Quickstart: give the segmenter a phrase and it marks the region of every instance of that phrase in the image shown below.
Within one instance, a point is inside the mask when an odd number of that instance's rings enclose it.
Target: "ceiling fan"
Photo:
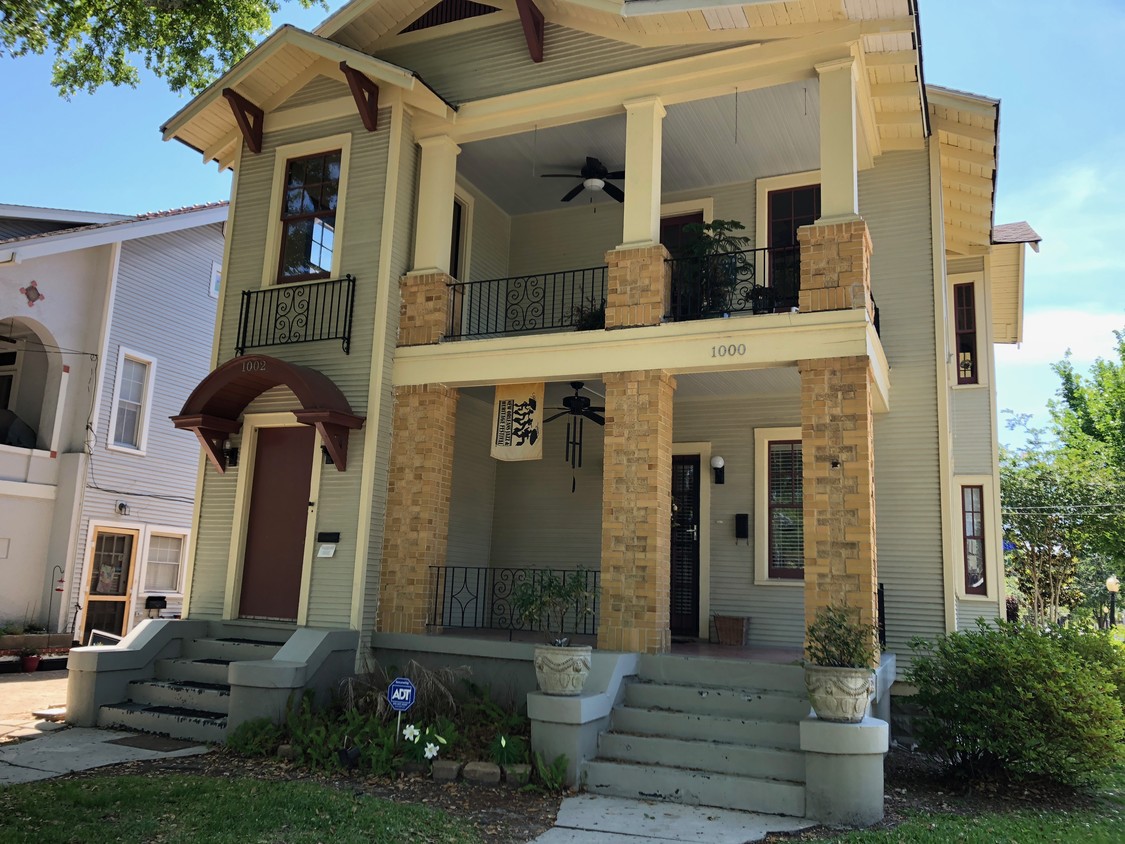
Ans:
[[[584,387],[584,382],[574,381],[569,384],[575,391],[573,396],[567,396],[562,399],[562,407],[551,408],[560,411],[544,421],[548,423],[562,417],[567,416],[566,460],[571,463],[572,470],[582,467],[583,427],[584,420],[588,419],[601,426],[605,426],[604,406],[593,406],[590,398],[580,394]],[[576,488],[576,480],[572,475],[572,494]]]
[[[599,159],[587,156],[585,164],[578,174],[542,174],[542,178],[575,178],[583,180],[564,196],[561,201],[568,202],[584,190],[595,192],[603,191],[609,196],[619,202],[624,202],[625,195],[621,189],[607,181],[611,179],[618,180],[625,178],[625,170],[609,171]]]

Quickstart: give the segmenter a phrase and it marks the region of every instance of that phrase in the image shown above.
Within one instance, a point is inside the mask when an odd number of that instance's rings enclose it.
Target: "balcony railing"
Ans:
[[[596,327],[599,317],[603,326],[606,291],[606,266],[472,282],[456,282],[450,285],[451,315],[447,336],[451,338],[466,338]]]
[[[429,569],[432,592],[429,625],[433,627],[507,631],[510,639],[513,631],[542,632],[539,624],[529,624],[516,617],[511,602],[514,591],[524,583],[538,584],[550,570],[544,569],[449,566],[434,566]],[[577,606],[564,617],[562,633],[570,635],[597,635],[599,573],[595,571],[553,570],[566,584],[570,578],[583,577],[585,590],[595,595],[593,613],[580,613]]]
[[[668,261],[672,278],[671,321],[686,321],[742,313],[762,314],[789,310],[798,306],[800,259],[800,246],[745,250],[709,256],[672,258]]]
[[[302,283],[279,284],[256,290],[243,291],[239,321],[237,354],[241,355],[251,348],[339,339],[345,354],[349,354],[355,291],[355,278],[350,274],[341,279]]]

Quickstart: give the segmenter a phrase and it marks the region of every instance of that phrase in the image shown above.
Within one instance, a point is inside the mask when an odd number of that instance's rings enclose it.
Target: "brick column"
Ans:
[[[647,247],[611,250],[605,255],[608,267],[606,293],[606,329],[660,324],[670,308],[671,274],[670,267],[666,262],[669,256],[664,246],[658,244]]]
[[[403,276],[400,280],[400,316],[397,346],[411,346],[439,343],[448,328],[451,296],[449,285],[455,280],[447,274],[441,272]]]
[[[804,592],[806,624],[812,622],[820,608],[830,605],[850,607],[864,624],[876,621],[877,562],[876,557],[872,411],[871,406],[872,376],[866,356],[798,361],[801,377],[804,544]]]
[[[869,319],[874,319],[870,293],[870,260],[872,244],[866,223],[862,219],[838,224],[805,226],[798,230],[798,239],[801,246],[799,308],[802,313],[818,311],[867,308]]]
[[[606,405],[602,518],[601,588],[598,647],[602,649],[656,653],[668,651],[671,641],[669,624],[671,515],[672,429],[674,378],[664,371],[605,373]]]
[[[388,483],[377,628],[381,632],[424,633],[431,599],[430,567],[445,565],[447,543],[458,390],[439,385],[396,387]]]

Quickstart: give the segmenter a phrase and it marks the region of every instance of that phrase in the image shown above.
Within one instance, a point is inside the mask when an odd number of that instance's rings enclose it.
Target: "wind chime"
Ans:
[[[583,437],[584,419],[588,419],[603,427],[606,419],[601,415],[605,410],[604,406],[592,406],[591,400],[581,394],[585,382],[575,381],[569,383],[575,392],[573,396],[563,397],[562,407],[552,408],[560,411],[544,421],[548,423],[563,416],[572,417],[567,419],[566,444],[566,460],[570,463],[572,470],[572,493],[576,492],[576,470],[582,466]]]

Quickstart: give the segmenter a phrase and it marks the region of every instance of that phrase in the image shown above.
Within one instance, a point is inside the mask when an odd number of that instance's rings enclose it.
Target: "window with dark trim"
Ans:
[[[979,485],[961,486],[962,500],[964,547],[965,581],[965,590],[967,594],[986,595],[987,591],[985,567],[983,505],[983,486]]]
[[[775,305],[778,310],[787,310],[797,304],[799,288],[800,250],[797,233],[802,226],[813,224],[821,215],[821,188],[819,184],[772,190],[767,193],[768,214],[767,245],[769,249],[769,282],[775,293]]]
[[[341,163],[341,149],[330,152],[290,159],[286,165],[285,194],[281,218],[282,230],[278,278],[279,283],[326,278],[331,275]]]
[[[768,448],[767,482],[768,486],[768,539],[767,544],[768,578],[801,579],[804,573],[802,448],[800,440],[785,441],[769,441]]]
[[[979,380],[979,362],[977,352],[977,339],[975,305],[975,283],[954,284],[955,342],[957,361],[957,384],[977,384]]]

